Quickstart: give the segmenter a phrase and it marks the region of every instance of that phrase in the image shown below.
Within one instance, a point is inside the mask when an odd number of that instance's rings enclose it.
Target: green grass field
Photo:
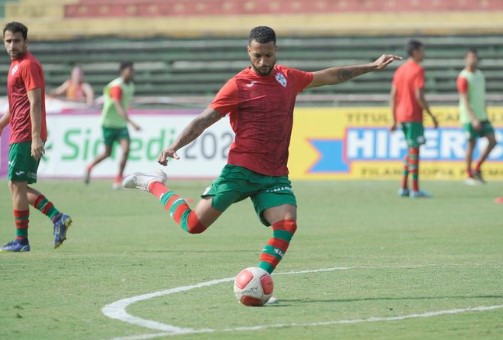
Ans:
[[[503,329],[503,205],[494,203],[494,197],[503,195],[503,181],[479,187],[467,187],[459,182],[425,182],[423,187],[435,195],[435,199],[415,201],[396,197],[397,181],[349,181],[345,182],[293,182],[299,205],[299,228],[288,252],[273,276],[278,303],[260,308],[245,307],[238,304],[233,294],[231,281],[159,296],[130,304],[126,309],[130,315],[167,326],[206,331],[177,335],[184,339],[333,339],[337,338],[352,339],[502,339]],[[139,191],[112,191],[110,181],[95,181],[87,188],[81,182],[43,180],[35,187],[43,192],[60,208],[73,216],[74,224],[68,233],[68,239],[60,249],[52,250],[52,225],[46,217],[32,209],[30,232],[31,252],[20,254],[0,253],[0,339],[142,339],[170,337],[164,332],[108,318],[100,311],[104,306],[126,298],[233,277],[244,267],[256,265],[260,250],[270,236],[270,232],[259,223],[248,200],[234,205],[203,235],[187,235],[172,222],[154,197]],[[14,234],[11,204],[5,179],[0,184],[1,243],[9,242]],[[174,190],[195,200],[208,182],[184,182],[172,182]],[[470,310],[481,305],[490,310]]]

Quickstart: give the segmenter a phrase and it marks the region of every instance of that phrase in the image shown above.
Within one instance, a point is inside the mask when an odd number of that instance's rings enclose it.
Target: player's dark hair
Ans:
[[[466,53],[465,55],[469,55],[467,54],[472,53],[476,55],[477,56],[478,56],[478,52],[476,48],[469,48]]]
[[[133,62],[129,61],[122,61],[121,63],[120,61],[119,71],[121,72],[125,69],[133,66]]]
[[[267,26],[259,26],[252,28],[249,33],[249,35],[248,44],[249,44],[254,40],[262,44],[267,43],[273,41],[275,45],[276,43],[276,38],[275,31],[271,28]]]
[[[408,41],[405,48],[408,55],[408,56],[412,56],[413,52],[423,47],[424,46],[422,42],[418,40],[413,39],[409,41]]]
[[[24,24],[17,22],[13,21],[15,22],[10,22],[5,25],[3,31],[3,36],[5,36],[5,32],[8,31],[15,33],[21,32],[24,39],[25,40],[27,39],[28,33],[28,29]]]

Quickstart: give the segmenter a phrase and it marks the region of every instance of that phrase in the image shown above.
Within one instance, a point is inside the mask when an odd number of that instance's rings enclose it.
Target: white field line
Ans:
[[[416,318],[425,318],[443,315],[450,315],[471,312],[478,312],[489,311],[503,308],[503,305],[483,306],[437,311],[433,311],[415,314],[391,317],[373,317],[362,319],[336,320],[332,321],[309,323],[299,323],[281,324],[261,325],[221,329],[201,329],[183,328],[130,315],[126,310],[129,305],[154,298],[205,287],[233,281],[234,277],[226,278],[209,281],[187,286],[181,286],[170,289],[136,296],[119,300],[103,307],[101,311],[107,317],[142,327],[154,330],[161,331],[160,333],[146,334],[124,337],[118,337],[113,339],[118,340],[137,340],[150,339],[165,336],[188,334],[241,331],[260,330],[271,328],[298,327],[306,327],[351,324],[369,322],[397,321]],[[311,273],[325,272],[337,270],[345,270],[365,267],[334,267],[321,269],[279,273],[273,275],[289,275]],[[402,266],[409,268],[416,266]]]

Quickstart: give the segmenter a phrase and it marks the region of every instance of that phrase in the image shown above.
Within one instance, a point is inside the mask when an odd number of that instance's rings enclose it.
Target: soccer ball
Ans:
[[[236,277],[234,281],[234,292],[236,297],[241,304],[248,306],[262,306],[271,298],[274,288],[274,284],[271,275],[263,269],[256,267],[249,267],[242,270]]]

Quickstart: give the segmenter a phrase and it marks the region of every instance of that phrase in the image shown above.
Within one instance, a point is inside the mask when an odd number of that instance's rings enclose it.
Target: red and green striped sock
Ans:
[[[60,214],[60,210],[56,209],[52,202],[47,199],[44,195],[38,195],[33,204],[34,207],[54,221],[56,217]]]
[[[267,245],[263,248],[258,266],[259,267],[265,270],[269,273],[272,273],[283,257],[287,250],[290,242],[296,230],[297,226],[295,220],[282,220],[272,224],[273,236],[268,242]]]
[[[158,198],[159,198],[161,203],[174,221],[185,231],[192,234],[201,233],[207,229],[199,220],[197,216],[190,208],[184,199],[169,189],[164,183],[158,182],[153,182],[149,187],[149,192]]]
[[[409,170],[412,176],[412,190],[415,191],[419,191],[419,147],[413,147],[409,148]]]
[[[29,210],[14,210],[13,213],[15,218],[16,236],[16,241],[17,241],[22,244],[26,244],[28,241],[28,234],[29,214]]]
[[[409,160],[409,156],[407,155],[405,158],[403,173],[402,182],[402,189],[408,189],[408,183],[409,169],[408,164]]]

